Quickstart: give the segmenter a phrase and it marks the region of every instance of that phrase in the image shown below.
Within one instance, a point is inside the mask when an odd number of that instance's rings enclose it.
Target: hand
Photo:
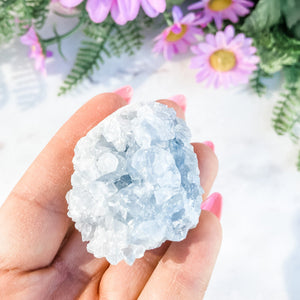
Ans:
[[[122,261],[117,265],[110,265],[104,258],[97,259],[86,251],[86,243],[82,242],[80,233],[75,230],[72,222],[67,216],[66,192],[71,188],[70,177],[73,172],[72,160],[74,147],[78,140],[103,119],[126,103],[123,98],[114,94],[101,94],[91,100],[77,111],[57,133],[36,159],[7,198],[0,210],[0,299],[20,299],[24,300],[47,299],[138,299],[202,299],[214,266],[221,242],[221,228],[217,217],[206,211],[202,211],[198,226],[189,232],[187,238],[180,242],[166,242],[160,248],[148,251],[130,267]],[[205,200],[217,173],[217,160],[212,150],[204,144],[192,144],[198,157],[201,184],[205,191],[204,200]],[[173,102],[164,99],[161,102],[175,109],[179,117],[184,117],[183,111]]]

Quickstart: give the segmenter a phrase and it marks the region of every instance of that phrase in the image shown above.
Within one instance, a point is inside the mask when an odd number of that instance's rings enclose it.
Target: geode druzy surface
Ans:
[[[87,250],[97,257],[104,257],[112,264],[116,264],[122,260],[131,265],[136,258],[141,258],[146,250],[158,247],[166,240],[179,241],[185,238],[189,229],[194,228],[198,222],[203,191],[199,182],[199,170],[196,156],[190,143],[191,134],[184,120],[177,118],[174,110],[162,104],[154,102],[153,103],[128,105],[118,110],[109,116],[95,127],[84,137],[80,139],[75,148],[75,154],[73,161],[75,171],[71,178],[72,188],[67,194],[68,214],[75,223],[75,227],[81,232],[83,241],[88,241]]]

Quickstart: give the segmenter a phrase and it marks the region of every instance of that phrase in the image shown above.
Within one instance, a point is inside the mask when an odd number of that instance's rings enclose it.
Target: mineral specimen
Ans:
[[[75,148],[75,154],[73,161],[75,171],[71,178],[72,188],[67,194],[68,214],[75,223],[75,227],[81,232],[83,241],[88,241],[87,250],[99,258],[104,256],[112,265],[124,260],[129,264],[133,264],[134,260],[143,256],[146,250],[158,247],[166,240],[181,241],[186,237],[188,230],[196,226],[199,218],[203,191],[199,182],[199,170],[196,156],[190,143],[191,134],[184,120],[177,118],[174,110],[161,103],[153,103],[128,105],[118,110],[109,116],[95,127],[84,137],[80,139]]]

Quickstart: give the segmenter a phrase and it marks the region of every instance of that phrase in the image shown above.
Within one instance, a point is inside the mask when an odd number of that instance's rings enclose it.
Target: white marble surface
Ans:
[[[271,126],[271,114],[273,105],[278,93],[279,76],[267,84],[274,90],[261,100],[245,86],[226,91],[209,89],[195,83],[194,77],[195,71],[188,68],[189,62],[188,57],[183,57],[172,63],[166,62],[161,58],[152,56],[149,49],[151,41],[133,58],[126,57],[111,60],[93,77],[94,83],[87,83],[68,96],[59,98],[56,95],[59,84],[70,68],[75,53],[71,48],[78,45],[78,35],[67,40],[73,47],[66,47],[67,63],[57,56],[48,62],[48,78],[43,78],[34,72],[31,61],[26,58],[27,50],[25,46],[15,44],[1,50],[0,63],[0,205],[4,201],[9,192],[36,156],[63,123],[70,117],[73,112],[91,97],[99,93],[113,90],[123,85],[130,84],[135,90],[133,101],[148,101],[166,97],[176,94],[185,94],[188,100],[186,116],[195,141],[213,140],[220,163],[219,175],[212,190],[224,194],[224,208],[222,221],[224,232],[223,244],[207,294],[206,299],[252,300],[257,299],[299,299],[300,285],[300,174],[295,168],[296,150],[287,138],[277,137]]]

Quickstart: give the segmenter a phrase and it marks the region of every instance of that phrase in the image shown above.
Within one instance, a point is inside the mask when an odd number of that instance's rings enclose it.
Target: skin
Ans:
[[[166,242],[160,248],[148,251],[130,267],[122,261],[117,265],[110,265],[104,258],[97,259],[86,251],[86,243],[82,243],[80,234],[75,230],[72,222],[67,216],[66,192],[71,188],[70,177],[73,172],[72,158],[74,146],[81,137],[111,113],[126,104],[125,100],[115,94],[102,94],[93,98],[78,110],[61,128],[35,160],[7,198],[0,210],[0,299],[31,299],[90,299],[113,300],[142,299],[203,299],[220,247],[222,234],[219,219],[209,212],[202,211],[198,226],[189,231],[186,239],[180,242]],[[194,149],[197,155],[200,172],[200,182],[205,191],[204,200],[206,199],[217,173],[218,163],[214,152],[204,144],[196,143]],[[184,118],[184,113],[175,103],[167,100],[162,100],[159,102],[174,108],[179,117]]]

